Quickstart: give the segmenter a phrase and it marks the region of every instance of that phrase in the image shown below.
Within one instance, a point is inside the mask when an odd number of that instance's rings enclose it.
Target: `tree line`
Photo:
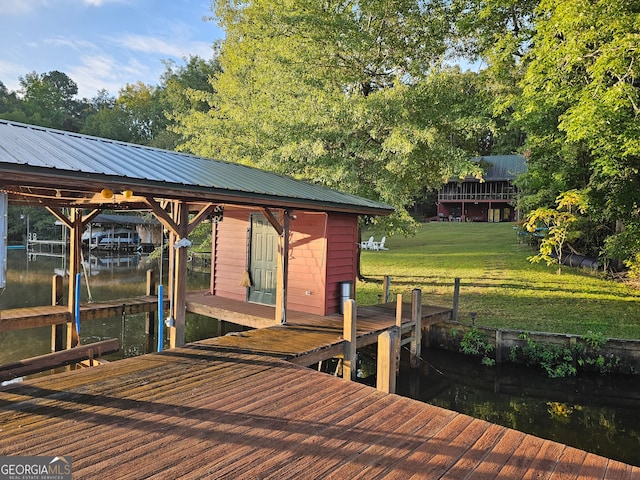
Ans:
[[[409,233],[417,226],[408,211],[446,180],[484,173],[470,158],[479,155],[521,153],[527,157],[529,171],[518,179],[520,214],[562,232],[562,248],[623,263],[633,269],[640,264],[640,130],[640,55],[638,47],[640,0],[385,0],[212,1],[213,18],[225,31],[225,39],[217,43],[214,60],[188,59],[185,66],[169,65],[157,86],[126,85],[115,98],[103,92],[91,100],[74,100],[74,83],[61,72],[25,75],[18,93],[0,88],[0,117],[182,151],[252,165],[343,190],[394,205],[397,213],[388,218],[371,219],[387,232]]]

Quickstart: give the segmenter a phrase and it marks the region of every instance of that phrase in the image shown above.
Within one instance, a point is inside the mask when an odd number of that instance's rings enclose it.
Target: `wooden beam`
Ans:
[[[30,358],[0,366],[0,381],[5,381],[31,374],[36,373],[71,364],[78,363],[84,360],[97,358],[105,354],[115,352],[119,350],[119,343],[118,339],[110,339],[70,349]]]
[[[172,246],[174,257],[174,263],[173,275],[170,281],[174,287],[170,294],[173,295],[173,308],[172,317],[174,321],[174,325],[169,328],[170,348],[184,345],[185,341],[186,299],[187,262],[188,254],[187,247],[182,247],[175,249],[175,242]],[[184,203],[180,203],[174,212],[175,218],[175,222],[178,228],[178,239],[186,238],[189,224],[189,211],[188,204]]]
[[[67,303],[73,329],[69,329],[71,334],[67,337],[67,348],[74,347],[79,344],[79,333],[76,324],[76,306],[78,299],[76,299],[76,290],[77,274],[81,272],[82,232],[83,234],[82,210],[73,208],[69,219],[71,223],[69,242],[70,246],[69,259],[69,282],[68,299]]]
[[[277,219],[273,214],[270,209],[266,208],[261,208],[261,210],[264,215],[276,231],[279,236],[281,236],[284,230],[283,226],[281,225]]]
[[[288,287],[288,270],[289,248],[289,236],[290,212],[285,209],[284,213],[282,234],[278,237],[277,266],[276,299],[275,312],[275,319],[277,323],[286,324],[287,295]]]
[[[82,218],[83,228],[93,220],[101,213],[102,209],[94,209],[89,213],[83,216]]]
[[[216,206],[215,204],[209,204],[202,208],[189,223],[188,228],[187,234],[189,234],[204,220],[210,215]]]
[[[71,220],[58,208],[56,207],[46,206],[45,208],[51,213],[60,221],[64,224],[70,229],[74,228],[73,227],[73,224]]]
[[[151,197],[146,197],[145,200],[147,204],[151,209],[154,214],[160,223],[170,230],[173,234],[178,235],[179,233],[179,228],[177,224],[171,217],[155,199]]]

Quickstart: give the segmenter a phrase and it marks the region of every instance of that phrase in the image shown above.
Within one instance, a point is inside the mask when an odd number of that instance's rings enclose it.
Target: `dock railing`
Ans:
[[[399,368],[400,355],[402,346],[409,345],[410,359],[410,367],[415,368],[419,367],[421,356],[422,330],[422,294],[420,289],[414,289],[412,293],[411,312],[411,319],[407,322],[403,322],[403,294],[398,294],[396,298],[396,309],[395,324],[378,335],[377,368],[377,390],[389,393],[395,393],[396,385],[396,378]],[[356,375],[356,365],[357,353],[356,349],[357,327],[357,305],[355,300],[349,299],[344,304],[343,358],[342,365],[343,379],[354,380]]]

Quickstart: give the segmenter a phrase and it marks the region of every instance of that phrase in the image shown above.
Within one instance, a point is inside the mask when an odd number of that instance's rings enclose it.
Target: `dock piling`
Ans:
[[[399,333],[396,328],[384,332],[378,336],[377,371],[377,381],[376,386],[377,390],[387,393],[395,393],[396,387],[397,355],[399,347]]]
[[[458,320],[459,300],[460,288],[460,278],[455,278],[454,283],[454,293],[453,300],[452,317],[452,321],[455,321],[454,322]]]
[[[344,302],[344,323],[343,334],[344,338],[343,367],[343,379],[354,380],[356,373],[356,338],[357,308],[355,300],[350,299]]]
[[[410,343],[410,368],[418,368],[420,363],[422,340],[422,293],[420,289],[414,289],[412,293],[411,314],[412,320],[415,324],[414,329],[414,334]]]
[[[65,349],[66,341],[66,324],[55,324],[51,326],[51,352],[61,351]],[[63,301],[63,277],[57,274],[52,276],[52,305],[54,306],[61,305]]]
[[[150,353],[154,351],[155,321],[155,312],[147,312],[145,315],[145,333],[147,342],[146,345],[146,353]],[[148,269],[147,271],[146,296],[155,296],[156,284],[155,273],[153,269]]]

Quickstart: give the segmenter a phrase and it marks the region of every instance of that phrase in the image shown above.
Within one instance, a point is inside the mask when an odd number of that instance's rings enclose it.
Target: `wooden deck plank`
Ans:
[[[342,317],[313,317],[293,314],[291,324],[199,342],[157,354],[152,354],[0,388],[0,452],[9,455],[73,455],[74,478],[278,478],[468,478],[629,478],[640,474],[640,469],[406,398],[384,394],[369,387],[303,368],[282,359],[306,354],[305,349],[331,349],[331,342],[341,341]],[[375,308],[359,329],[362,339],[393,323]]]
[[[578,480],[580,477],[579,467],[584,464],[584,462],[587,452],[578,449],[566,448],[564,450],[556,468],[554,471],[554,478],[557,480]]]
[[[462,457],[443,475],[443,479],[457,480],[463,478],[468,478],[477,473],[478,469],[485,461],[488,455],[505,433],[505,429],[495,424],[491,424],[485,428],[482,434],[473,445],[470,445],[468,449]]]
[[[515,478],[522,478],[544,444],[544,440],[540,438],[531,436],[524,436],[511,457],[509,462],[499,471],[498,478],[512,479]]]
[[[513,430],[505,429],[504,434],[500,436],[497,442],[492,449],[488,451],[482,462],[477,466],[473,474],[473,478],[479,480],[490,480],[499,478],[499,473],[502,468],[510,462],[515,450],[526,434]]]
[[[0,423],[12,414],[11,401],[24,405],[24,397],[36,396],[40,388],[52,423],[28,429],[31,442],[26,450],[13,450],[11,436],[0,436],[0,451],[16,454],[64,454],[59,449],[71,448],[76,478],[88,478],[102,473],[105,478],[141,478],[154,475],[193,478],[212,476],[262,475],[275,478],[331,478],[368,468],[373,478],[407,478],[412,475],[446,471],[468,471],[478,462],[480,449],[495,443],[495,448],[482,459],[482,465],[498,457],[493,455],[510,430],[461,415],[404,398],[380,393],[370,388],[273,359],[214,350],[196,345],[150,357],[163,357],[146,363],[153,382],[145,383],[143,369],[118,367],[124,388],[117,391],[117,377],[107,374],[109,387],[99,381],[116,363],[61,375],[65,381],[78,376],[80,386],[75,392],[54,391],[55,377],[30,381],[28,385],[15,385],[0,391]],[[498,465],[504,475],[509,471],[503,466],[525,450],[511,448]],[[627,472],[611,461],[611,474]],[[510,440],[532,438],[521,433]],[[542,460],[539,464],[541,471],[550,466]],[[466,460],[467,451],[477,456]],[[139,359],[131,359],[132,367],[138,363]],[[65,428],[74,424],[85,428]],[[555,444],[539,440],[540,445]],[[606,459],[595,457],[602,464]]]

